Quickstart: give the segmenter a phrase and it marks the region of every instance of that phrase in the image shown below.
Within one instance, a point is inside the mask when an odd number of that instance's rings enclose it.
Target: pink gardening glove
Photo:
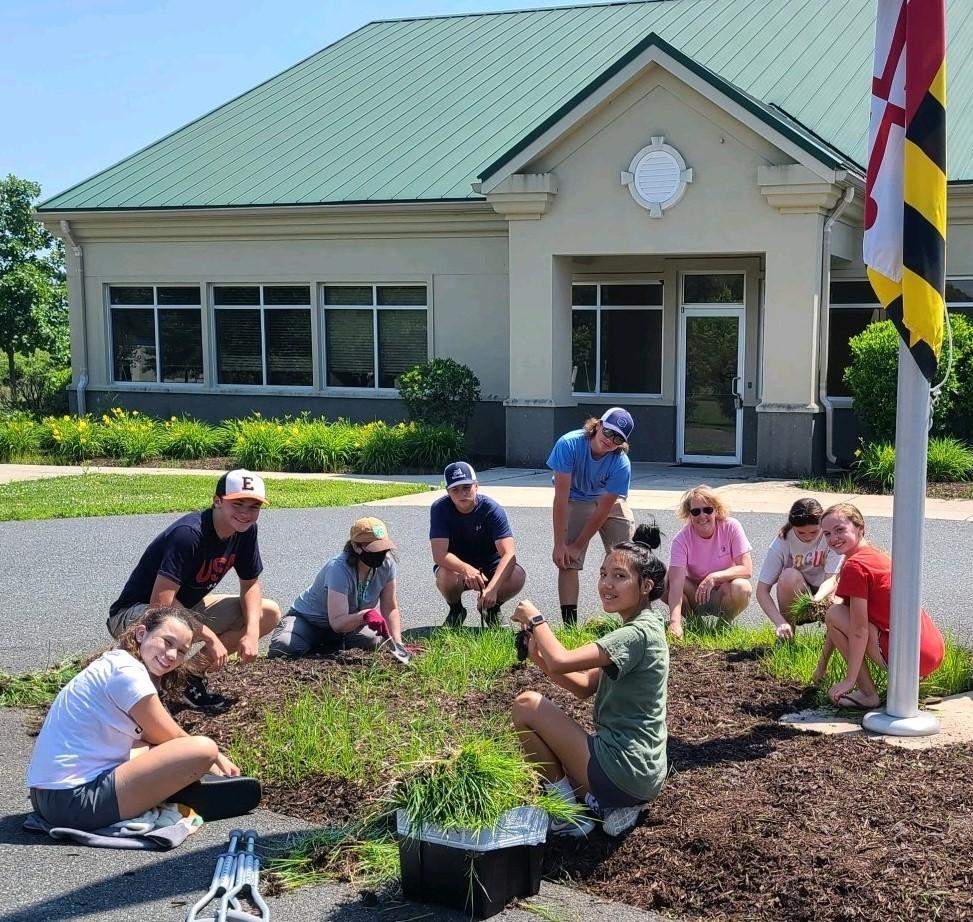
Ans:
[[[363,623],[381,637],[387,638],[391,635],[386,619],[375,607],[366,611],[363,616]]]

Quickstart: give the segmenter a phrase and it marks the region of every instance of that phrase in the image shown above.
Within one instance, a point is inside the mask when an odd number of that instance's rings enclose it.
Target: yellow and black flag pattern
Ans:
[[[870,281],[926,379],[934,381],[943,339],[946,217],[945,0],[878,0],[868,174],[866,182],[865,257]]]

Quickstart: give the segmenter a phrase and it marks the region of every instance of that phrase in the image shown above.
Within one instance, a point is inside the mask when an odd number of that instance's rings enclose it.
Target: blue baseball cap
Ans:
[[[448,464],[444,471],[444,478],[447,491],[451,487],[476,483],[478,482],[475,470],[468,462],[458,461]]]
[[[634,422],[632,417],[628,411],[620,407],[613,407],[604,413],[600,420],[604,428],[612,431],[623,437],[628,442],[634,429]]]

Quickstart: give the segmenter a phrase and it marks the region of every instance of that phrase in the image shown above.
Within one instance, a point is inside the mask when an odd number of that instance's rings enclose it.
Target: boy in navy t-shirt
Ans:
[[[206,671],[222,669],[229,654],[236,652],[244,664],[256,658],[259,638],[271,632],[280,619],[280,608],[273,600],[263,599],[259,582],[262,565],[257,542],[257,518],[263,505],[267,503],[263,479],[241,468],[224,474],[218,481],[212,507],[183,516],[158,535],[146,549],[109,612],[107,628],[117,639],[129,625],[140,618],[147,608],[180,605],[192,611],[201,626],[195,640],[203,641],[203,648],[186,664],[187,680],[183,702],[200,710],[222,710],[229,704],[223,696],[209,692],[202,677]],[[236,569],[240,587],[238,596],[210,594],[230,569]]]
[[[446,466],[444,473],[447,495],[434,502],[430,511],[430,538],[437,587],[449,605],[445,626],[456,627],[462,625],[467,613],[462,603],[463,591],[472,590],[478,593],[477,605],[484,627],[499,627],[501,604],[522,590],[525,580],[525,571],[516,561],[514,540],[507,515],[502,506],[488,496],[479,495],[476,473],[469,463],[458,461]]]

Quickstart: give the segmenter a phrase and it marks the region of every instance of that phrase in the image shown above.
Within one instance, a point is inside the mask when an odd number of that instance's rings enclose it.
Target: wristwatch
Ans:
[[[539,613],[530,617],[529,622],[528,622],[531,628],[533,628],[547,621],[544,615]]]

